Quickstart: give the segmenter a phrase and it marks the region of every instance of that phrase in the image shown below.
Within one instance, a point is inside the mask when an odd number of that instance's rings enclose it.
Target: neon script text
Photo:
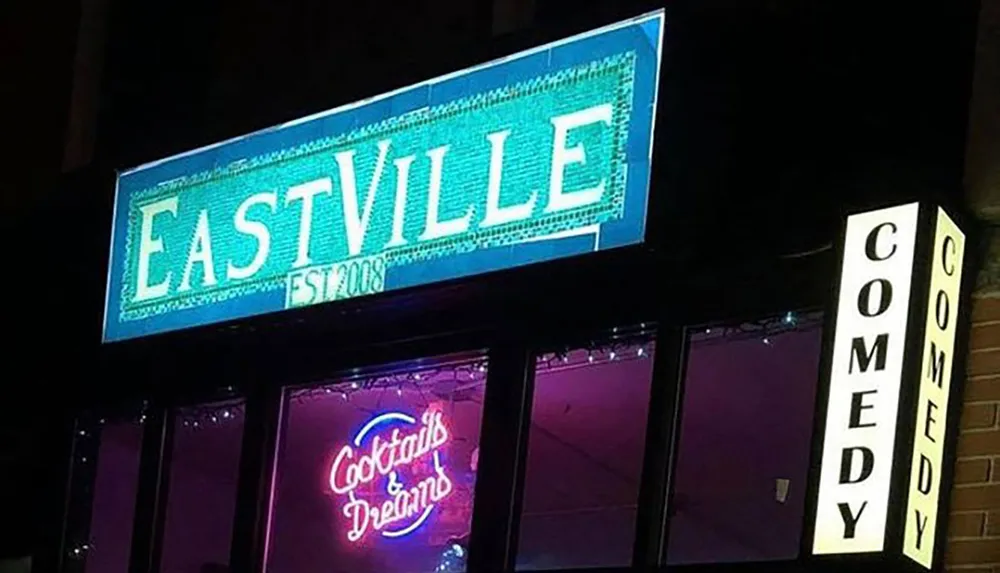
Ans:
[[[341,511],[351,524],[347,536],[350,541],[357,542],[370,530],[380,531],[384,537],[400,537],[412,532],[428,519],[436,504],[452,493],[453,485],[441,462],[440,448],[448,442],[450,435],[442,420],[442,413],[429,410],[421,416],[419,430],[407,433],[395,427],[386,440],[380,434],[365,440],[375,427],[384,423],[395,422],[416,425],[418,420],[403,413],[388,413],[375,417],[362,428],[352,443],[341,448],[330,471],[329,485],[336,494],[349,496]],[[385,493],[389,496],[384,500],[370,500],[360,496],[358,491],[360,487],[371,483],[380,477],[386,477]],[[432,461],[433,470],[429,476],[417,479],[415,484],[408,486],[401,472],[413,479],[413,472]]]

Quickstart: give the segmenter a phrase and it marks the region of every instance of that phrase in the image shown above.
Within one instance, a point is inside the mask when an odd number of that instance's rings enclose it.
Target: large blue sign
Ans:
[[[642,242],[644,236],[663,25],[660,11],[373,98],[126,171],[118,176],[103,338],[108,342],[398,289]]]

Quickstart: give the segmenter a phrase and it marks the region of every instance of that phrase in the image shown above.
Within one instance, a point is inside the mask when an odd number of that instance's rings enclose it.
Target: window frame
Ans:
[[[496,322],[479,329],[463,332],[430,331],[429,336],[370,344],[328,353],[297,369],[278,363],[265,369],[233,363],[235,353],[222,356],[189,386],[195,390],[175,393],[166,388],[148,404],[129,573],[156,573],[159,568],[169,462],[171,412],[179,406],[205,403],[222,398],[245,399],[244,427],[229,566],[232,571],[263,572],[271,492],[280,430],[284,389],[358,368],[377,368],[396,362],[486,349],[489,365],[483,417],[481,449],[467,571],[512,571],[516,558],[536,355],[541,349],[589,342],[616,327],[646,322],[654,325],[655,352],[632,565],[614,571],[662,569],[667,545],[667,509],[670,505],[689,328],[700,324],[735,321],[780,314],[790,310],[827,308],[828,287],[835,275],[831,250],[815,254],[775,259],[768,264],[727,264],[666,281],[655,277],[628,303],[584,314],[555,299],[546,300],[554,309],[540,317]],[[797,560],[786,562],[680,565],[669,569],[696,571],[737,571],[756,566],[795,572],[805,566],[805,547]],[[625,261],[605,258],[596,268],[620,267]],[[659,256],[638,255],[650,265],[663,264]],[[215,381],[212,389],[198,391],[198,382]],[[321,346],[324,337],[314,337],[314,343]]]

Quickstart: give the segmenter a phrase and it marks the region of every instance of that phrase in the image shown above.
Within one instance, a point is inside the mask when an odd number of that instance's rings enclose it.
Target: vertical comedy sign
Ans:
[[[966,240],[965,235],[943,209],[937,208],[926,304],[926,320],[921,357],[921,363],[912,456],[910,467],[903,547],[903,554],[928,569],[932,567],[938,523],[941,484],[944,460],[944,446],[948,417],[956,337]]]
[[[899,408],[919,211],[919,204],[914,203],[855,215],[847,219],[830,373],[813,542],[813,554],[832,554],[878,552],[884,549]]]

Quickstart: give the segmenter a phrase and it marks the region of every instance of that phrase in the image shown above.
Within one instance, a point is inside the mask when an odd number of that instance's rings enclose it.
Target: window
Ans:
[[[791,314],[747,324],[699,329],[689,337],[678,450],[670,511],[667,563],[674,564],[794,559],[798,556],[802,527],[822,335],[821,314]]]
[[[235,508],[244,419],[242,401],[217,403],[179,409],[173,414],[173,439],[160,571],[164,573],[196,572],[228,565]]]
[[[88,573],[128,573],[142,441],[144,416],[137,415],[118,419],[91,418],[78,421],[73,451],[73,490],[71,494],[65,543],[64,570]]]
[[[350,573],[416,573],[463,570],[471,521],[486,373],[486,360],[477,358],[339,379],[325,385],[286,390],[275,472],[265,568],[271,573],[341,572]]]
[[[616,338],[606,344],[540,355],[537,362],[529,435],[517,568],[523,570],[626,566],[631,563],[645,443],[654,349],[652,338],[644,332],[633,336]]]

